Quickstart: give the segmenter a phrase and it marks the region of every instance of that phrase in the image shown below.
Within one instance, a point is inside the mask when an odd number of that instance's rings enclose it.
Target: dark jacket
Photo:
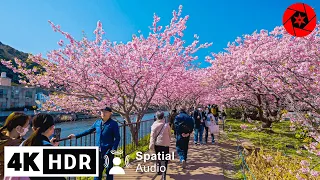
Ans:
[[[175,132],[177,135],[181,135],[183,133],[192,133],[194,126],[194,122],[191,116],[189,116],[186,112],[182,111],[176,116],[174,123],[175,128]]]
[[[36,140],[34,145],[32,146],[53,146],[50,142],[50,141],[46,136],[42,135],[40,135]],[[65,180],[65,178],[63,177],[30,177],[29,176],[30,180]]]
[[[207,119],[207,115],[203,110],[202,115],[202,120],[203,120],[202,124],[205,128],[205,122]]]
[[[76,135],[77,138],[87,135],[96,131],[96,142],[95,144],[101,148],[101,152],[104,154],[109,152],[112,150],[117,150],[120,140],[120,136],[118,123],[114,120],[110,119],[105,122],[101,119],[99,119],[87,130],[81,133]]]
[[[193,116],[195,123],[195,127],[196,129],[200,128],[202,116],[202,113],[200,111],[196,110],[193,112]],[[198,117],[199,115],[199,119]]]
[[[41,135],[35,140],[35,144],[32,146],[53,146],[50,141],[46,136],[42,135]]]

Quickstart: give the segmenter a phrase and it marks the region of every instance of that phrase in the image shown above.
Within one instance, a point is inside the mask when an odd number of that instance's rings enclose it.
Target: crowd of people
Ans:
[[[149,148],[157,153],[168,154],[172,135],[175,137],[176,145],[176,150],[183,169],[187,167],[188,148],[191,134],[194,132],[194,143],[201,145],[207,144],[209,133],[211,136],[211,143],[215,144],[215,139],[214,135],[210,129],[211,124],[218,124],[219,111],[218,106],[214,105],[210,106],[188,109],[184,106],[180,107],[179,112],[175,109],[169,114],[169,122],[167,122],[163,112],[156,112],[155,121],[151,127],[150,142]],[[3,126],[0,130],[0,179],[21,179],[18,177],[4,177],[4,146],[58,146],[59,142],[53,137],[55,127],[54,122],[54,118],[50,114],[40,113],[36,114],[33,118],[21,112],[14,112],[7,117]],[[100,162],[104,162],[105,156],[108,156],[110,162],[113,162],[114,156],[113,151],[118,149],[120,138],[119,127],[117,122],[111,118],[112,114],[112,110],[109,106],[101,110],[101,119],[96,120],[88,130],[75,134],[71,134],[68,136],[70,139],[85,136],[96,131],[96,140],[95,145],[99,147],[100,157]],[[109,173],[114,163],[110,163],[105,172],[108,180],[113,180],[113,175]],[[104,163],[100,163],[99,176],[94,178],[96,180],[102,180],[102,174],[105,169]],[[23,179],[53,179],[57,180],[66,178],[50,177],[24,177]],[[32,133],[28,138],[24,139],[23,138],[29,130],[30,124],[31,120]],[[159,167],[163,163],[167,170],[168,160],[158,160]],[[162,175],[164,180],[166,176],[166,172],[156,172],[160,175]],[[222,121],[225,117],[225,113],[222,110]],[[205,130],[205,138],[202,137]]]
[[[175,109],[172,110],[169,115],[169,122],[165,121],[163,112],[157,112],[155,119],[156,119],[151,128],[150,144],[149,148],[154,150],[156,154],[160,153],[169,154],[169,148],[170,144],[171,136],[175,136],[176,146],[176,150],[182,167],[184,170],[187,166],[188,148],[191,134],[194,133],[194,144],[198,145],[202,145],[207,144],[209,133],[211,136],[211,143],[214,144],[215,142],[215,137],[213,132],[210,128],[214,125],[218,125],[219,115],[220,113],[220,118],[224,124],[224,122],[227,114],[223,111],[219,111],[218,106],[216,105],[209,105],[205,107],[193,107],[192,109],[188,109],[184,106],[180,107],[179,112]],[[163,161],[167,170],[168,160],[158,160],[159,167]],[[157,172],[159,175],[162,174],[162,179],[166,179],[166,171],[164,172]],[[203,140],[203,133],[205,129],[205,136]],[[173,133],[170,133],[172,129]]]
[[[54,117],[49,114],[41,113],[36,114],[33,118],[21,112],[14,112],[8,116],[3,126],[0,130],[0,179],[11,180],[18,180],[51,179],[53,180],[66,179],[62,177],[4,177],[4,146],[58,146],[59,142],[53,136],[55,127],[54,122]],[[72,134],[68,135],[70,139],[77,137],[81,137],[96,131],[96,140],[95,145],[99,147],[100,161],[99,166],[100,164],[99,173],[99,177],[93,178],[96,180],[102,180],[102,173],[105,169],[104,164],[104,158],[106,154],[108,156],[110,161],[113,162],[114,154],[111,153],[112,150],[117,150],[120,140],[120,136],[118,123],[110,117],[113,115],[110,107],[106,107],[100,111],[101,113],[101,119],[96,120],[94,124],[87,130],[76,135]],[[113,175],[110,175],[109,170],[113,167],[113,163],[110,163],[106,170],[106,175],[109,180],[113,180]],[[29,130],[30,124],[31,120],[31,124],[33,133],[26,139],[23,138]]]
[[[6,180],[13,179],[11,180],[18,179],[44,179],[40,177],[4,177],[4,146],[58,146],[59,144],[55,138],[48,139],[53,135],[55,129],[54,122],[54,118],[48,114],[44,114],[40,113],[34,116],[32,120],[32,129],[33,133],[26,139],[23,139],[24,135],[29,131],[31,117],[23,113],[18,112],[14,112],[7,117],[4,125],[0,130],[0,178]],[[47,179],[53,179],[57,180],[66,178],[52,177],[50,178],[44,178]]]

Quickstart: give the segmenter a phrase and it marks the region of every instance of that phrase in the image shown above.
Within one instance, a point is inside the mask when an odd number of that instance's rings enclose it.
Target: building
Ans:
[[[21,86],[12,86],[11,83],[11,79],[7,77],[5,72],[1,72],[0,85],[0,109],[3,110],[11,108],[22,108],[26,107],[35,106],[36,104],[35,100],[36,88]]]
[[[48,99],[49,101],[49,98],[48,93],[40,89],[37,89],[36,94],[35,102],[36,102],[38,108],[42,108],[42,104],[44,104]]]
[[[11,79],[7,77],[6,76],[6,72],[2,72],[1,74],[0,85],[3,86],[11,86]]]

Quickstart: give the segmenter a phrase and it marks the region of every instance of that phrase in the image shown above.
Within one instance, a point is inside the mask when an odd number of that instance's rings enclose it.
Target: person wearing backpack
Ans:
[[[188,151],[188,147],[191,133],[193,132],[194,124],[194,122],[191,116],[188,115],[186,111],[186,107],[182,106],[184,107],[181,107],[180,112],[176,117],[174,123],[175,127],[176,141],[176,148],[178,156],[179,156],[180,162],[182,164],[182,168],[186,168],[187,155]]]
[[[151,127],[150,141],[149,148],[150,150],[154,150],[156,154],[160,153],[162,154],[166,154],[164,155],[169,154],[169,150],[171,135],[171,129],[169,124],[165,122],[164,113],[162,112],[157,112],[156,115],[157,120],[155,121]],[[166,170],[162,174],[162,179],[165,179],[166,177],[167,168],[168,164],[168,160],[162,159],[157,159],[157,163],[161,168],[161,162],[164,162]],[[162,173],[160,171],[156,173],[159,175]]]
[[[19,146],[23,140],[22,137],[27,133],[29,129],[29,125],[30,117],[23,113],[15,112],[13,112],[7,117],[3,127],[0,130],[0,179],[4,179],[4,147],[7,146]]]

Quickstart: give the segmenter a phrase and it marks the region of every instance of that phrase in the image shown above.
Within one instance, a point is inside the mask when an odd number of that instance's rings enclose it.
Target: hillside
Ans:
[[[28,58],[28,54],[17,50],[11,47],[0,42],[0,59],[9,60],[13,60],[15,57],[24,61],[27,63],[29,68],[31,68],[37,64],[30,64],[26,62]],[[19,84],[19,79],[18,74],[13,73],[13,71],[7,68],[3,65],[0,62],[0,72],[5,72],[7,73],[7,77],[11,78],[13,83]]]

